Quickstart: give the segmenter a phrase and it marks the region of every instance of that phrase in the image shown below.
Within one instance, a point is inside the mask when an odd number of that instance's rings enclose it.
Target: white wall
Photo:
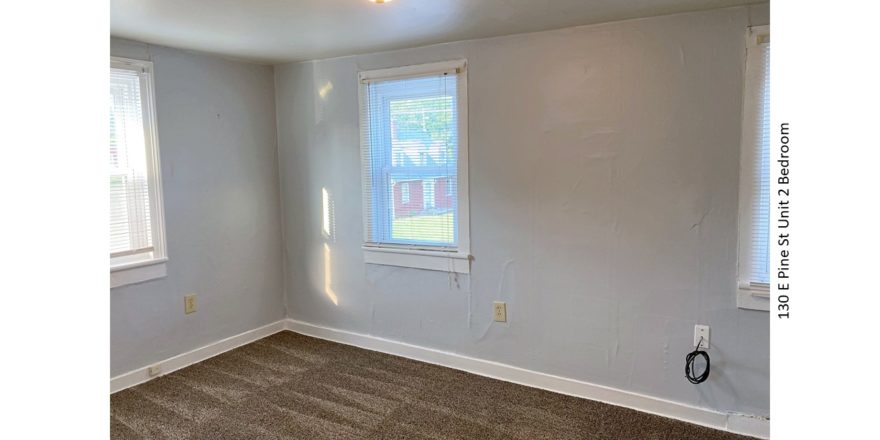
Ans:
[[[279,66],[275,73],[288,315],[294,319],[458,353],[709,408],[765,416],[769,414],[769,322],[767,313],[739,310],[735,303],[737,195],[745,28],[768,22],[767,4],[629,21]],[[365,266],[361,250],[361,199],[356,75],[358,71],[460,58],[468,59],[471,232],[474,260],[470,276],[395,267]],[[712,325],[712,375],[709,382],[695,387],[683,378],[684,356],[692,347],[693,325],[699,323]],[[335,203],[335,236],[326,242],[321,235],[322,188],[328,189]],[[493,323],[491,309],[492,300],[507,300],[509,324]]]
[[[117,375],[284,318],[281,240],[273,78],[273,67],[236,62],[201,54],[114,39],[111,43],[111,55],[154,61],[160,150],[163,178],[169,260],[167,278],[111,290],[111,375]],[[191,291],[198,294],[198,313],[184,315],[183,296]]]

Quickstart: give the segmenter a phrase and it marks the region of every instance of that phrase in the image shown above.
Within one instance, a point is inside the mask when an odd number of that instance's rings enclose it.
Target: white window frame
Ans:
[[[468,166],[468,117],[466,59],[358,72],[359,110],[363,112],[368,82],[450,73],[457,74],[458,159],[457,170],[458,189],[457,200],[458,206],[457,247],[453,249],[433,249],[429,247],[414,245],[386,244],[369,243],[368,218],[370,206],[363,206],[364,241],[363,248],[365,263],[461,273],[470,273],[470,252]],[[366,135],[366,127],[361,126],[361,152],[369,151],[369,139]],[[360,115],[360,120],[365,121],[364,115]],[[361,163],[362,169],[366,169],[366,164]]]
[[[737,304],[739,308],[764,311],[769,311],[770,288],[768,284],[752,283],[750,275],[752,249],[751,245],[752,229],[752,187],[755,158],[755,147],[752,143],[753,135],[759,128],[755,123],[758,104],[755,100],[757,96],[755,89],[761,85],[757,69],[749,63],[749,52],[764,42],[769,42],[770,31],[769,26],[751,26],[746,33],[746,58],[743,106],[739,195],[737,283]]]
[[[143,109],[143,122],[145,129],[144,137],[146,150],[149,201],[150,205],[152,240],[152,252],[126,256],[110,257],[110,283],[113,288],[164,277],[168,274],[166,265],[168,260],[165,233],[164,206],[162,192],[162,185],[155,100],[155,89],[153,75],[153,62],[117,57],[111,57],[111,68],[132,70],[139,73],[141,92],[141,102]]]

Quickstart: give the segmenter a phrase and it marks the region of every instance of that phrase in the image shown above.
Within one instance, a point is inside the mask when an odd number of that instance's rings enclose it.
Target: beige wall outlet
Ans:
[[[194,294],[189,294],[184,296],[185,308],[185,314],[190,314],[196,312],[197,308],[197,295],[193,293]]]
[[[156,365],[149,366],[148,369],[148,375],[151,377],[159,375],[162,372],[160,364],[154,364]]]
[[[505,302],[496,301],[494,304],[494,321],[499,322],[507,322],[506,306]]]

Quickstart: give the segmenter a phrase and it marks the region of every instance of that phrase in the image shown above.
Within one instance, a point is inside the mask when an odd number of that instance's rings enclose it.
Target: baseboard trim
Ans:
[[[111,378],[110,383],[110,390],[111,394],[148,381],[188,366],[205,360],[225,352],[287,329],[286,320],[281,320],[276,322],[236,335],[152,364]],[[158,365],[162,372],[155,376],[150,376],[148,371],[150,367]]]
[[[770,434],[770,423],[766,418],[734,413],[725,413],[595,384],[525,369],[509,365],[363,334],[325,327],[290,319],[285,319],[207,345],[153,364],[110,378],[111,394],[172,372],[281,331],[288,330],[318,338],[443,366],[497,379],[563,394],[589,399],[730,432],[764,439],[768,439]],[[151,377],[148,372],[149,366],[160,366],[162,373]]]
[[[325,327],[290,319],[284,321],[285,329],[309,336],[452,368],[484,376],[563,394],[589,399],[708,427],[764,439],[769,438],[770,430],[769,420],[765,418],[733,413],[724,413],[649,396],[503,364],[373,336]]]

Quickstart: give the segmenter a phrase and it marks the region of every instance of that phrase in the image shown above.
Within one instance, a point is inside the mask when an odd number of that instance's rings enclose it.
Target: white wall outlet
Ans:
[[[494,321],[499,322],[507,322],[506,311],[506,302],[496,301],[494,304]]]
[[[161,367],[158,363],[154,365],[148,367],[148,375],[151,377],[161,374]]]
[[[197,308],[197,296],[194,292],[193,294],[189,294],[184,296],[185,310],[185,314],[190,314],[196,312]]]
[[[695,325],[693,346],[698,349],[703,350],[709,349],[710,345],[710,327],[707,325]]]

